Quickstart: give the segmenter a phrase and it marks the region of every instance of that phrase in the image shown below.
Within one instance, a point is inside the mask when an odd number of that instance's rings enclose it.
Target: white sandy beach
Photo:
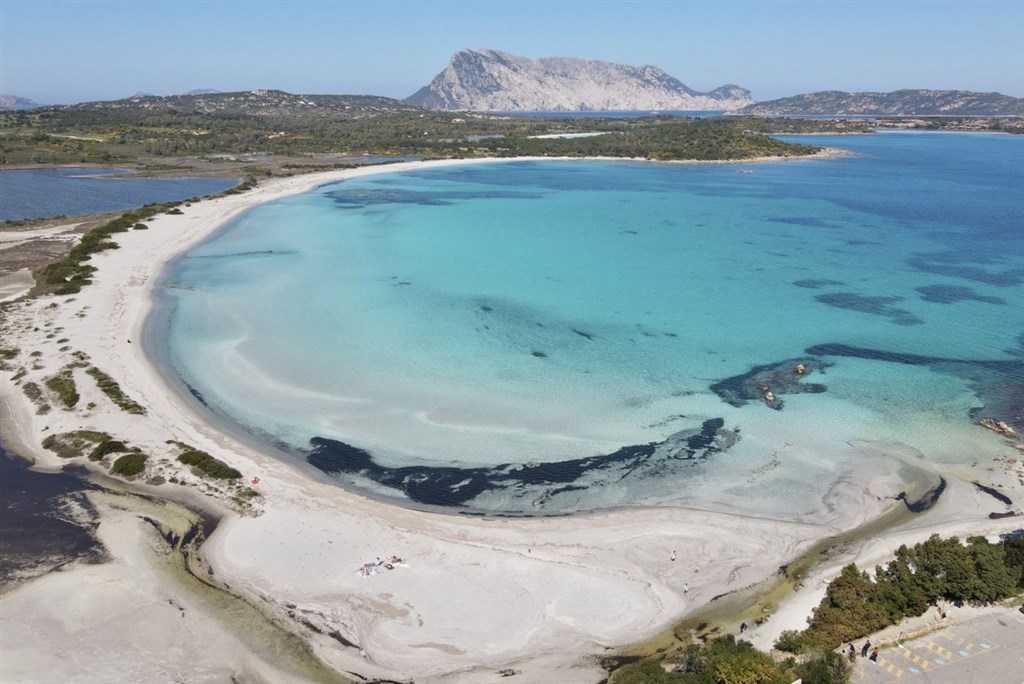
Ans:
[[[146,476],[175,477],[188,483],[144,487],[154,497],[200,497],[224,510],[225,519],[201,549],[215,580],[310,642],[315,653],[334,670],[400,681],[497,682],[508,669],[519,671],[516,682],[597,682],[605,675],[595,656],[654,636],[714,597],[767,579],[817,540],[852,527],[881,512],[904,487],[894,472],[886,480],[837,489],[828,525],[759,518],[683,508],[635,509],[553,518],[486,518],[414,511],[366,498],[312,479],[297,468],[217,431],[166,385],[138,342],[153,302],[152,292],[165,263],[250,207],[341,179],[432,164],[488,163],[457,161],[395,164],[271,180],[246,193],[194,203],[178,215],[158,215],[147,229],[115,235],[120,248],[94,255],[95,282],[76,295],[15,302],[5,318],[5,348],[18,347],[17,357],[0,379],[5,443],[51,469],[67,463],[39,445],[47,435],[82,429],[101,430],[141,448],[150,457]],[[151,569],[154,532],[110,503],[101,505],[100,535],[115,560],[114,564],[74,568],[30,582],[0,598],[4,681],[141,682],[140,673],[157,672],[162,681],[237,674],[247,681],[303,681],[316,676],[282,667],[258,652],[267,645],[182,589],[166,582]],[[921,541],[931,534],[995,534],[1020,527],[1020,518],[989,520],[988,513],[1007,509],[969,484],[975,478],[1001,487],[1020,509],[1023,454],[993,432],[991,439],[1006,460],[943,473],[950,486],[935,508],[825,564],[750,638],[764,648],[784,629],[801,628],[828,580],[853,559],[873,567],[902,543]],[[128,415],[112,403],[81,368],[74,371],[81,398],[76,409],[39,414],[22,389],[27,381],[39,383],[73,360],[73,352],[82,352],[148,412],[145,416]],[[167,440],[188,443],[239,469],[262,495],[241,514],[223,486],[202,482],[174,460],[178,452]],[[405,560],[394,569],[364,578],[358,571],[363,564],[393,555]],[[111,593],[110,587],[140,577],[130,590]]]

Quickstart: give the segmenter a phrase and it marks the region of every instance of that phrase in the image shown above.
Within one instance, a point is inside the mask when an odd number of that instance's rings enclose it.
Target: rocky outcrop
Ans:
[[[988,417],[979,419],[978,424],[1008,438],[1015,439],[1018,437],[1017,432],[1013,428],[1003,421],[997,421]]]
[[[636,67],[574,58],[545,58],[534,60],[494,50],[462,50],[453,55],[449,64],[432,82],[405,100],[428,109],[491,111],[549,111],[732,110],[753,103],[750,91],[730,83],[707,93],[694,91],[659,68],[651,66]]]

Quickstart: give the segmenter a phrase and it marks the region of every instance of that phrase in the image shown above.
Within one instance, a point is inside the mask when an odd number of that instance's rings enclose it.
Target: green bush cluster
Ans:
[[[111,469],[112,473],[127,477],[131,477],[143,472],[147,458],[146,455],[140,452],[133,452],[120,457],[112,464]]]
[[[27,382],[22,386],[23,391],[30,400],[32,400],[36,407],[36,415],[45,415],[49,413],[51,409],[50,404],[44,398],[41,388],[35,382]]]
[[[109,439],[97,445],[89,455],[89,460],[94,461],[102,460],[103,457],[112,453],[117,453],[129,451],[129,447],[123,442],[118,440]]]
[[[87,430],[78,430],[78,431],[48,435],[42,442],[42,446],[62,458],[72,458],[84,455],[88,449],[90,453],[96,446],[110,440],[111,436],[102,432]]]
[[[119,407],[126,412],[131,414],[142,415],[146,415],[146,409],[136,402],[127,397],[113,378],[94,366],[91,366],[85,371],[95,379],[98,387]]]
[[[187,465],[193,466],[206,475],[217,479],[234,480],[242,477],[241,473],[223,462],[200,450],[191,449],[178,456],[178,461]]]
[[[849,664],[839,655],[830,651],[798,663],[792,658],[777,663],[769,654],[757,650],[749,642],[736,640],[732,635],[709,640],[706,644],[688,644],[670,672],[655,660],[642,660],[615,671],[610,679],[610,684],[789,684],[801,678],[805,684],[843,684],[849,681]]]
[[[894,624],[906,617],[917,617],[941,599],[959,604],[967,603],[985,604],[1018,594],[1024,589],[1024,536],[991,544],[983,537],[969,537],[964,545],[956,536],[945,540],[934,534],[926,541],[913,547],[901,546],[890,564],[876,567],[874,578],[851,564],[843,568],[839,577],[831,582],[821,603],[815,610],[809,628],[801,632],[791,630],[783,633],[775,646],[781,650],[797,653],[835,648]]]
[[[70,409],[77,405],[80,398],[74,379],[72,367],[66,367],[54,375],[45,379],[44,384],[57,395],[66,408]]]

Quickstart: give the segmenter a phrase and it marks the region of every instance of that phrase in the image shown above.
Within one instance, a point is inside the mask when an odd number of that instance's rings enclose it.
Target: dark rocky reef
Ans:
[[[743,406],[749,401],[760,401],[776,410],[782,410],[784,403],[779,397],[785,394],[814,393],[824,393],[827,388],[824,384],[803,382],[804,378],[815,370],[821,371],[830,364],[814,358],[797,358],[766,365],[752,367],[747,373],[727,378],[710,385],[710,389],[728,404],[737,407]]]
[[[837,286],[845,286],[845,282],[829,279],[801,279],[793,282],[793,285],[803,288],[812,289],[819,289],[824,287]]]
[[[1018,349],[1006,350],[1017,358],[1007,359],[960,359],[929,356],[860,347],[836,343],[814,345],[806,349],[806,353],[816,356],[850,357],[908,365],[926,366],[935,371],[952,375],[966,380],[974,392],[985,402],[983,406],[972,408],[969,413],[970,420],[980,424],[985,417],[1010,425],[1018,435],[1024,432],[1024,358]],[[1024,345],[1024,335],[1020,341]]]
[[[559,495],[629,478],[653,477],[687,464],[694,464],[729,448],[739,437],[725,428],[723,418],[705,420],[700,428],[680,431],[659,442],[622,447],[613,453],[561,461],[463,468],[458,467],[417,465],[391,468],[377,463],[370,452],[337,440],[315,437],[310,441],[313,450],[306,457],[310,464],[330,475],[356,475],[401,492],[417,503],[442,506],[465,506],[482,493],[496,491],[506,493],[517,500],[531,501],[530,509],[546,504]]]
[[[815,299],[824,304],[841,309],[850,310],[887,318],[892,322],[899,325],[920,325],[923,321],[907,310],[894,306],[896,302],[902,301],[903,297],[893,296],[870,296],[847,292],[816,295]]]
[[[949,304],[964,301],[975,301],[998,305],[1007,305],[1006,301],[999,297],[989,296],[980,294],[969,287],[939,284],[935,284],[916,288],[922,300],[933,303]]]

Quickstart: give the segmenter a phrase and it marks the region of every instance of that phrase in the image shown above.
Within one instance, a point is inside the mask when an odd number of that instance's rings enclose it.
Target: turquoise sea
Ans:
[[[626,505],[691,504],[797,517],[820,513],[845,485],[855,488],[905,462],[959,464],[993,457],[999,438],[971,421],[986,414],[1024,428],[1024,137],[987,134],[895,133],[794,139],[849,150],[850,157],[755,164],[694,165],[592,161],[509,161],[387,173],[346,181],[255,208],[168,266],[161,296],[166,314],[151,324],[154,351],[211,412],[350,486],[412,502],[514,512],[556,512]]]

